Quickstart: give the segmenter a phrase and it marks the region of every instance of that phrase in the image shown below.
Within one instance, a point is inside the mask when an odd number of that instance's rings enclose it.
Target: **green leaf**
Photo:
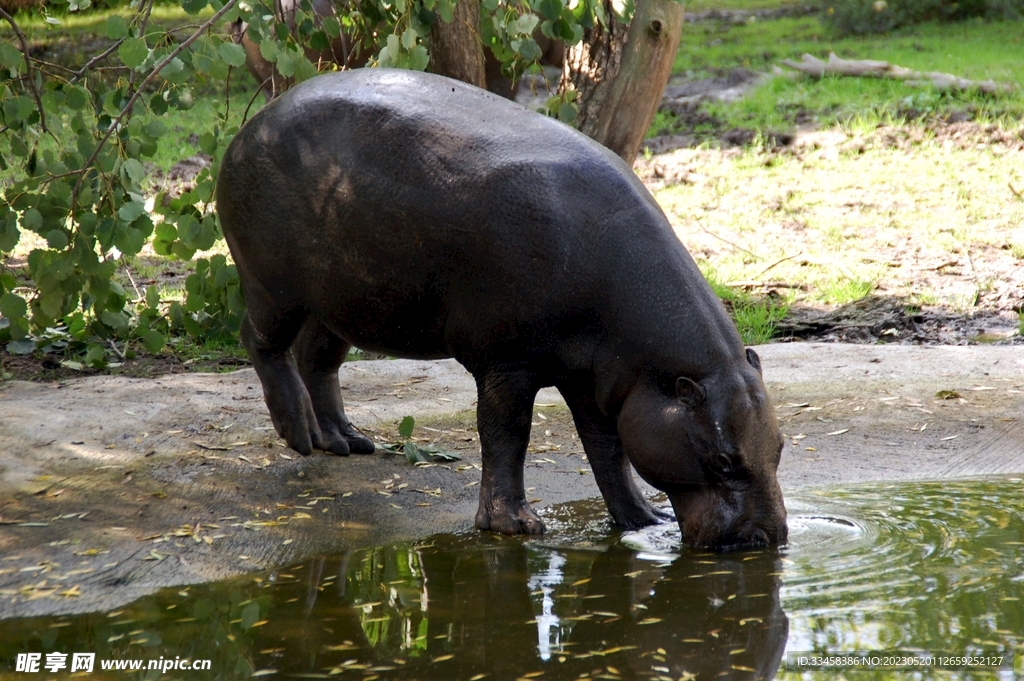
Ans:
[[[181,0],[181,6],[187,13],[192,15],[196,14],[205,8],[209,4],[209,0]]]
[[[334,38],[340,37],[341,27],[340,22],[336,16],[329,16],[322,19],[322,27],[326,34]]]
[[[219,45],[218,52],[222,60],[232,67],[241,67],[245,65],[246,55],[244,47],[241,45],[229,42],[224,42]]]
[[[127,320],[122,313],[109,310],[104,310],[99,315],[100,320],[106,325],[115,329],[119,329],[127,326]]]
[[[0,314],[9,319],[14,319],[25,316],[28,310],[28,306],[25,300],[16,294],[9,292],[0,297]]]
[[[539,22],[539,18],[536,14],[529,13],[521,16],[514,22],[510,28],[510,31],[525,35],[531,35]]]
[[[162,69],[160,75],[170,83],[179,85],[184,83],[191,77],[191,73],[182,59],[175,57]]]
[[[212,132],[208,131],[199,136],[199,148],[204,152],[212,156],[216,153],[217,145],[217,140],[216,135]]]
[[[83,359],[83,363],[97,369],[103,369],[106,365],[105,357],[106,352],[104,347],[98,343],[92,343],[88,345],[86,353]]]
[[[158,353],[165,345],[165,339],[163,335],[153,329],[144,333],[141,337],[144,345],[147,351],[152,354]]]
[[[67,234],[62,230],[55,229],[48,232],[45,236],[46,239],[50,248],[57,250],[63,250],[68,247],[69,241]]]
[[[431,461],[426,452],[414,443],[408,440],[404,445],[403,449],[407,460],[411,463],[427,462]]]
[[[31,99],[25,96],[21,96],[7,97],[5,92],[5,99],[2,106],[5,122],[10,125],[26,119],[35,111],[35,104]]]
[[[160,297],[159,288],[155,285],[149,285],[146,289],[146,300],[147,306],[153,309],[157,309],[160,303]]]
[[[7,213],[6,217],[0,224],[0,251],[4,252],[8,252],[14,249],[20,239],[20,230],[18,226],[17,215],[12,211]]]
[[[145,170],[143,165],[138,159],[130,158],[125,160],[122,166],[133,182],[140,183],[145,179]]]
[[[117,40],[128,35],[128,25],[124,18],[116,15],[111,15],[106,22],[106,31],[107,37],[113,40]]]
[[[429,55],[425,46],[423,45],[417,45],[409,52],[409,68],[413,70],[424,71],[427,67],[429,63]]]
[[[296,55],[290,51],[283,51],[277,55],[276,63],[278,72],[287,79],[294,74],[295,69]]]
[[[411,437],[415,426],[415,420],[413,416],[407,415],[401,420],[399,427],[399,433],[400,437],[407,440]]]
[[[314,77],[319,74],[315,65],[303,55],[299,55],[295,60],[294,71],[294,76],[297,82],[301,82],[310,78]]]
[[[159,137],[166,133],[167,129],[166,125],[162,122],[158,120],[153,120],[145,125],[143,129],[146,135],[155,138]]]
[[[54,320],[61,316],[64,299],[64,297],[59,290],[39,296],[37,302],[41,313],[49,319]]]
[[[170,242],[177,238],[177,230],[174,225],[167,222],[162,222],[156,226],[155,231],[156,239]]]
[[[277,44],[269,40],[264,40],[259,45],[260,53],[263,58],[270,62],[276,61],[281,51]]]
[[[411,27],[402,32],[401,41],[401,46],[407,50],[411,50],[417,43],[417,34]]]
[[[36,232],[43,226],[43,218],[39,210],[35,208],[29,208],[23,214],[21,223],[23,228]]]
[[[118,216],[127,223],[131,223],[141,216],[146,213],[145,206],[141,203],[134,201],[130,201],[121,205],[118,210]]]
[[[90,99],[88,91],[83,88],[71,86],[65,89],[65,104],[72,109],[77,110],[81,109],[89,103]]]
[[[115,235],[114,244],[122,253],[129,256],[138,254],[144,246],[146,241],[146,237],[141,230],[134,227],[127,227]]]
[[[35,351],[36,347],[36,343],[30,339],[22,339],[18,340],[13,340],[6,344],[6,351],[13,355],[22,355],[29,354]]]
[[[12,43],[4,42],[0,44],[0,65],[7,69],[15,69],[19,72],[23,71],[25,62],[22,53]]]
[[[447,450],[434,448],[434,447],[423,448],[425,450],[433,461],[457,461],[462,459],[461,455]]]
[[[125,66],[133,69],[138,67],[145,62],[149,54],[149,49],[144,39],[140,38],[127,38],[121,45],[118,51],[120,57]]]
[[[437,10],[444,22],[449,23],[454,19],[454,12],[455,0],[440,0],[437,6]]]

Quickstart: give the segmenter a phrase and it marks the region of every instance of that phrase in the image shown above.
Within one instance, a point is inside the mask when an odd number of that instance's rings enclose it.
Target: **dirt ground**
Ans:
[[[394,453],[342,458],[316,453],[307,459],[284,447],[272,429],[254,372],[246,368],[229,374],[181,374],[152,379],[100,376],[50,383],[11,381],[0,386],[0,592],[0,618],[109,609],[162,587],[203,582],[296,562],[310,555],[451,531],[471,531],[479,480],[479,452],[474,423],[475,390],[471,377],[453,362],[380,361],[348,362],[341,370],[349,414],[365,431],[382,443],[397,441],[397,424],[406,414],[416,416],[418,443],[434,442],[463,456],[463,460],[416,467]],[[1024,472],[1024,355],[1015,347],[927,347],[794,343],[759,347],[787,445],[779,475],[784,490],[861,481],[911,479]],[[599,495],[563,403],[553,389],[539,395],[527,468],[528,494],[538,508]]]

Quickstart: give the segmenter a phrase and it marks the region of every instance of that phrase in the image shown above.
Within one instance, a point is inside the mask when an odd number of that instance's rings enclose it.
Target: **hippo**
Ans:
[[[536,392],[553,385],[564,397],[611,518],[622,528],[637,528],[672,519],[673,512],[653,507],[637,487],[630,469],[668,496],[685,544],[704,549],[737,549],[783,543],[787,537],[785,505],[776,475],[783,444],[755,351],[745,348],[735,326],[649,192],[616,154],[564,124],[479,88],[437,75],[399,70],[363,69],[317,76],[290,89],[246,123],[225,150],[216,190],[217,210],[248,307],[239,332],[258,375],[275,429],[296,452],[371,453],[375,446],[345,417],[337,371],[352,346],[407,359],[456,358],[475,378],[482,471],[476,528],[510,534],[542,534],[545,526],[526,500],[523,471]]]

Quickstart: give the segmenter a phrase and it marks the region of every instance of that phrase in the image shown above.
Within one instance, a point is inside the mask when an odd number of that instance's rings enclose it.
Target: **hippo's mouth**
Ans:
[[[681,529],[683,542],[694,549],[712,551],[720,553],[756,550],[785,546],[788,536],[784,510],[772,509],[767,513],[751,513],[747,510],[752,504],[744,501],[740,494],[703,490],[687,495],[669,496]]]

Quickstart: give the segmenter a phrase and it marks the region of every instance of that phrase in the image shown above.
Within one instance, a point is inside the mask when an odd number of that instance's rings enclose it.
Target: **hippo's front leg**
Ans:
[[[528,371],[509,371],[505,372],[489,372],[476,377],[478,392],[477,418],[482,454],[482,472],[479,507],[475,522],[477,528],[508,534],[542,534],[545,528],[542,522],[526,501],[524,483],[524,470],[525,456],[529,440],[534,399],[538,389]]]
[[[607,507],[616,524],[631,530],[674,519],[674,515],[654,508],[644,497],[636,485],[614,421],[600,411],[595,400],[587,391],[571,386],[558,386],[571,411],[586,454]]]

